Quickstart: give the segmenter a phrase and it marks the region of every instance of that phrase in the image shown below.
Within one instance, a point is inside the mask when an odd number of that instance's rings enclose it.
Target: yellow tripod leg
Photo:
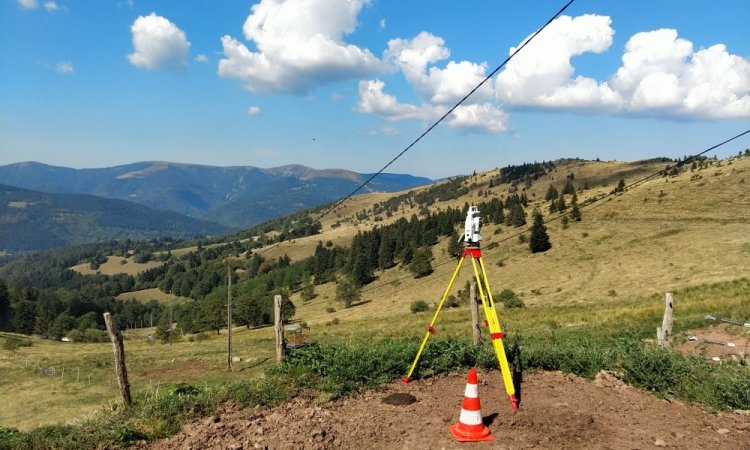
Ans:
[[[489,328],[493,347],[495,351],[500,367],[504,385],[514,412],[517,408],[517,401],[515,395],[515,389],[503,342],[504,335],[502,332],[492,296],[488,278],[482,259],[478,258],[481,271],[484,280],[483,284],[474,258],[472,258],[472,266],[476,278],[481,300]],[[485,290],[487,294],[485,297]]]
[[[408,383],[414,370],[431,334],[435,333],[434,326],[437,320],[440,311],[460,270],[460,269],[466,256],[462,256],[459,261],[451,279],[438,305],[430,323],[413,362],[406,376],[401,379],[404,383]]]

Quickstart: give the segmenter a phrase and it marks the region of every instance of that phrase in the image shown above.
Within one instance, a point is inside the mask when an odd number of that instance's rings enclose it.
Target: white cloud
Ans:
[[[196,61],[202,63],[208,63],[208,57],[204,54],[199,54],[194,58],[195,60]]]
[[[152,13],[148,16],[139,16],[131,26],[132,40],[135,52],[126,56],[133,66],[152,70],[164,68],[174,70],[182,70],[188,65],[190,44],[184,32],[166,18]]]
[[[248,108],[248,115],[253,116],[257,116],[261,114],[262,112],[261,108],[257,106],[252,106]]]
[[[385,29],[386,27],[386,19],[384,18],[382,18],[379,23],[380,30],[381,29]]]
[[[508,114],[504,112],[494,105],[489,103],[462,105],[457,108],[453,112],[447,119],[448,126],[463,131],[469,131],[490,134],[496,134],[504,132],[508,130],[509,118]]]
[[[357,24],[357,15],[371,0],[263,0],[254,6],[243,27],[245,39],[253,42],[258,51],[252,51],[245,45],[229,35],[221,38],[225,56],[219,63],[219,76],[240,80],[244,87],[253,92],[290,92],[303,95],[319,85],[340,80],[358,78],[381,72],[383,64],[370,51],[345,42],[344,36],[355,31]]]
[[[665,117],[679,117],[699,119],[745,117],[750,115],[750,61],[729,53],[722,43],[694,52],[692,42],[678,37],[675,29],[663,29],[635,34],[627,42],[621,65],[609,80],[601,81],[581,76],[573,77],[575,70],[571,63],[572,57],[588,52],[599,53],[610,48],[614,32],[609,17],[586,15],[573,18],[564,16],[554,22],[509,63],[495,80],[495,95],[504,105],[546,108],[590,110],[601,109],[616,113]]]
[[[71,61],[67,60],[68,61],[62,61],[58,63],[55,67],[55,69],[58,73],[65,74],[69,74],[74,72],[74,67]]]
[[[415,88],[421,99],[421,105],[400,103],[395,96],[384,93],[384,83],[378,80],[362,81],[359,88],[359,102],[356,107],[359,112],[379,115],[391,121],[406,120],[416,120],[429,121],[436,120],[486,77],[486,64],[477,64],[467,61],[449,61],[444,68],[430,66],[437,62],[449,58],[450,50],[445,47],[443,39],[425,31],[410,40],[394,39],[389,42],[384,58],[403,73],[407,81]],[[507,115],[495,106],[484,102],[492,99],[491,85],[479,90],[466,104],[455,110],[451,116],[446,119],[448,126],[465,131],[488,133],[499,133],[507,128]]]
[[[384,82],[377,80],[362,80],[359,84],[359,100],[356,106],[356,110],[362,113],[379,115],[389,120],[399,121],[402,120],[425,120],[430,119],[436,116],[436,110],[426,105],[418,106],[410,104],[399,103],[395,96],[387,94],[383,92]]]
[[[495,79],[495,94],[498,100],[507,105],[520,106],[535,106],[551,108],[592,108],[613,107],[619,102],[619,98],[606,83],[599,83],[593,79],[581,76],[573,77],[575,70],[571,63],[573,57],[589,52],[602,53],[611,46],[614,33],[609,16],[585,15],[574,18],[562,16],[554,21],[510,61],[502,72]],[[518,47],[514,47],[509,50],[509,54],[515,52]],[[529,40],[529,35],[523,42]]]
[[[37,0],[17,0],[17,2],[21,8],[28,10],[36,9],[39,5]]]
[[[60,8],[55,1],[48,1],[43,4],[43,5],[45,9],[49,12],[52,12],[60,10]]]
[[[729,53],[722,43],[694,52],[692,42],[678,38],[677,30],[661,29],[655,31],[638,33],[629,39],[622,59],[623,63],[609,82],[623,96],[623,109],[633,113],[671,115],[694,118],[737,118],[750,116],[750,61]]]

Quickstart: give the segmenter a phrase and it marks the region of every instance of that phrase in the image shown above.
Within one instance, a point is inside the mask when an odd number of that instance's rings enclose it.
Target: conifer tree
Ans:
[[[546,194],[545,196],[545,200],[548,201],[557,199],[558,195],[559,195],[557,190],[554,186],[554,185],[550,184]]]
[[[533,224],[531,228],[531,235],[529,241],[530,249],[532,253],[544,252],[551,248],[551,244],[547,232],[546,227],[544,224],[542,214],[536,209],[533,215]]]
[[[431,264],[432,254],[430,247],[420,247],[415,253],[411,263],[409,266],[410,271],[415,275],[415,278],[420,278],[430,274],[433,272],[433,268]]]
[[[571,180],[569,179],[566,183],[562,191],[562,194],[567,194],[569,195],[575,192],[575,188]]]

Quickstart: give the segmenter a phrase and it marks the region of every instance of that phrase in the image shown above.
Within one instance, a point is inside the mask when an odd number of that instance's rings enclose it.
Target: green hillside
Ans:
[[[0,185],[0,252],[18,253],[93,242],[130,239],[139,240],[163,237],[186,238],[219,234],[229,230],[218,224],[187,217],[173,212],[160,211],[127,201],[107,199],[90,195],[68,194],[51,194]]]

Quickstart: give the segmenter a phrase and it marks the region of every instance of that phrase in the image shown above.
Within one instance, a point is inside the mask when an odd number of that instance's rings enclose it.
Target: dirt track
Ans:
[[[602,373],[594,382],[557,372],[546,372],[527,375],[523,385],[521,409],[513,416],[497,372],[479,373],[479,388],[482,412],[495,438],[495,442],[458,444],[448,432],[448,426],[458,420],[466,379],[464,375],[441,376],[409,383],[394,382],[379,391],[370,391],[347,399],[320,403],[310,398],[298,398],[274,408],[243,409],[227,403],[214,416],[187,423],[177,436],[149,445],[149,449],[249,449],[256,448],[281,449],[451,449],[455,448],[498,449],[534,448],[555,449],[648,449],[661,448],[750,450],[750,411],[711,414],[696,406],[662,399],[628,386],[611,376]],[[411,393],[418,401],[410,405],[394,406],[383,403],[383,398],[395,392]]]

